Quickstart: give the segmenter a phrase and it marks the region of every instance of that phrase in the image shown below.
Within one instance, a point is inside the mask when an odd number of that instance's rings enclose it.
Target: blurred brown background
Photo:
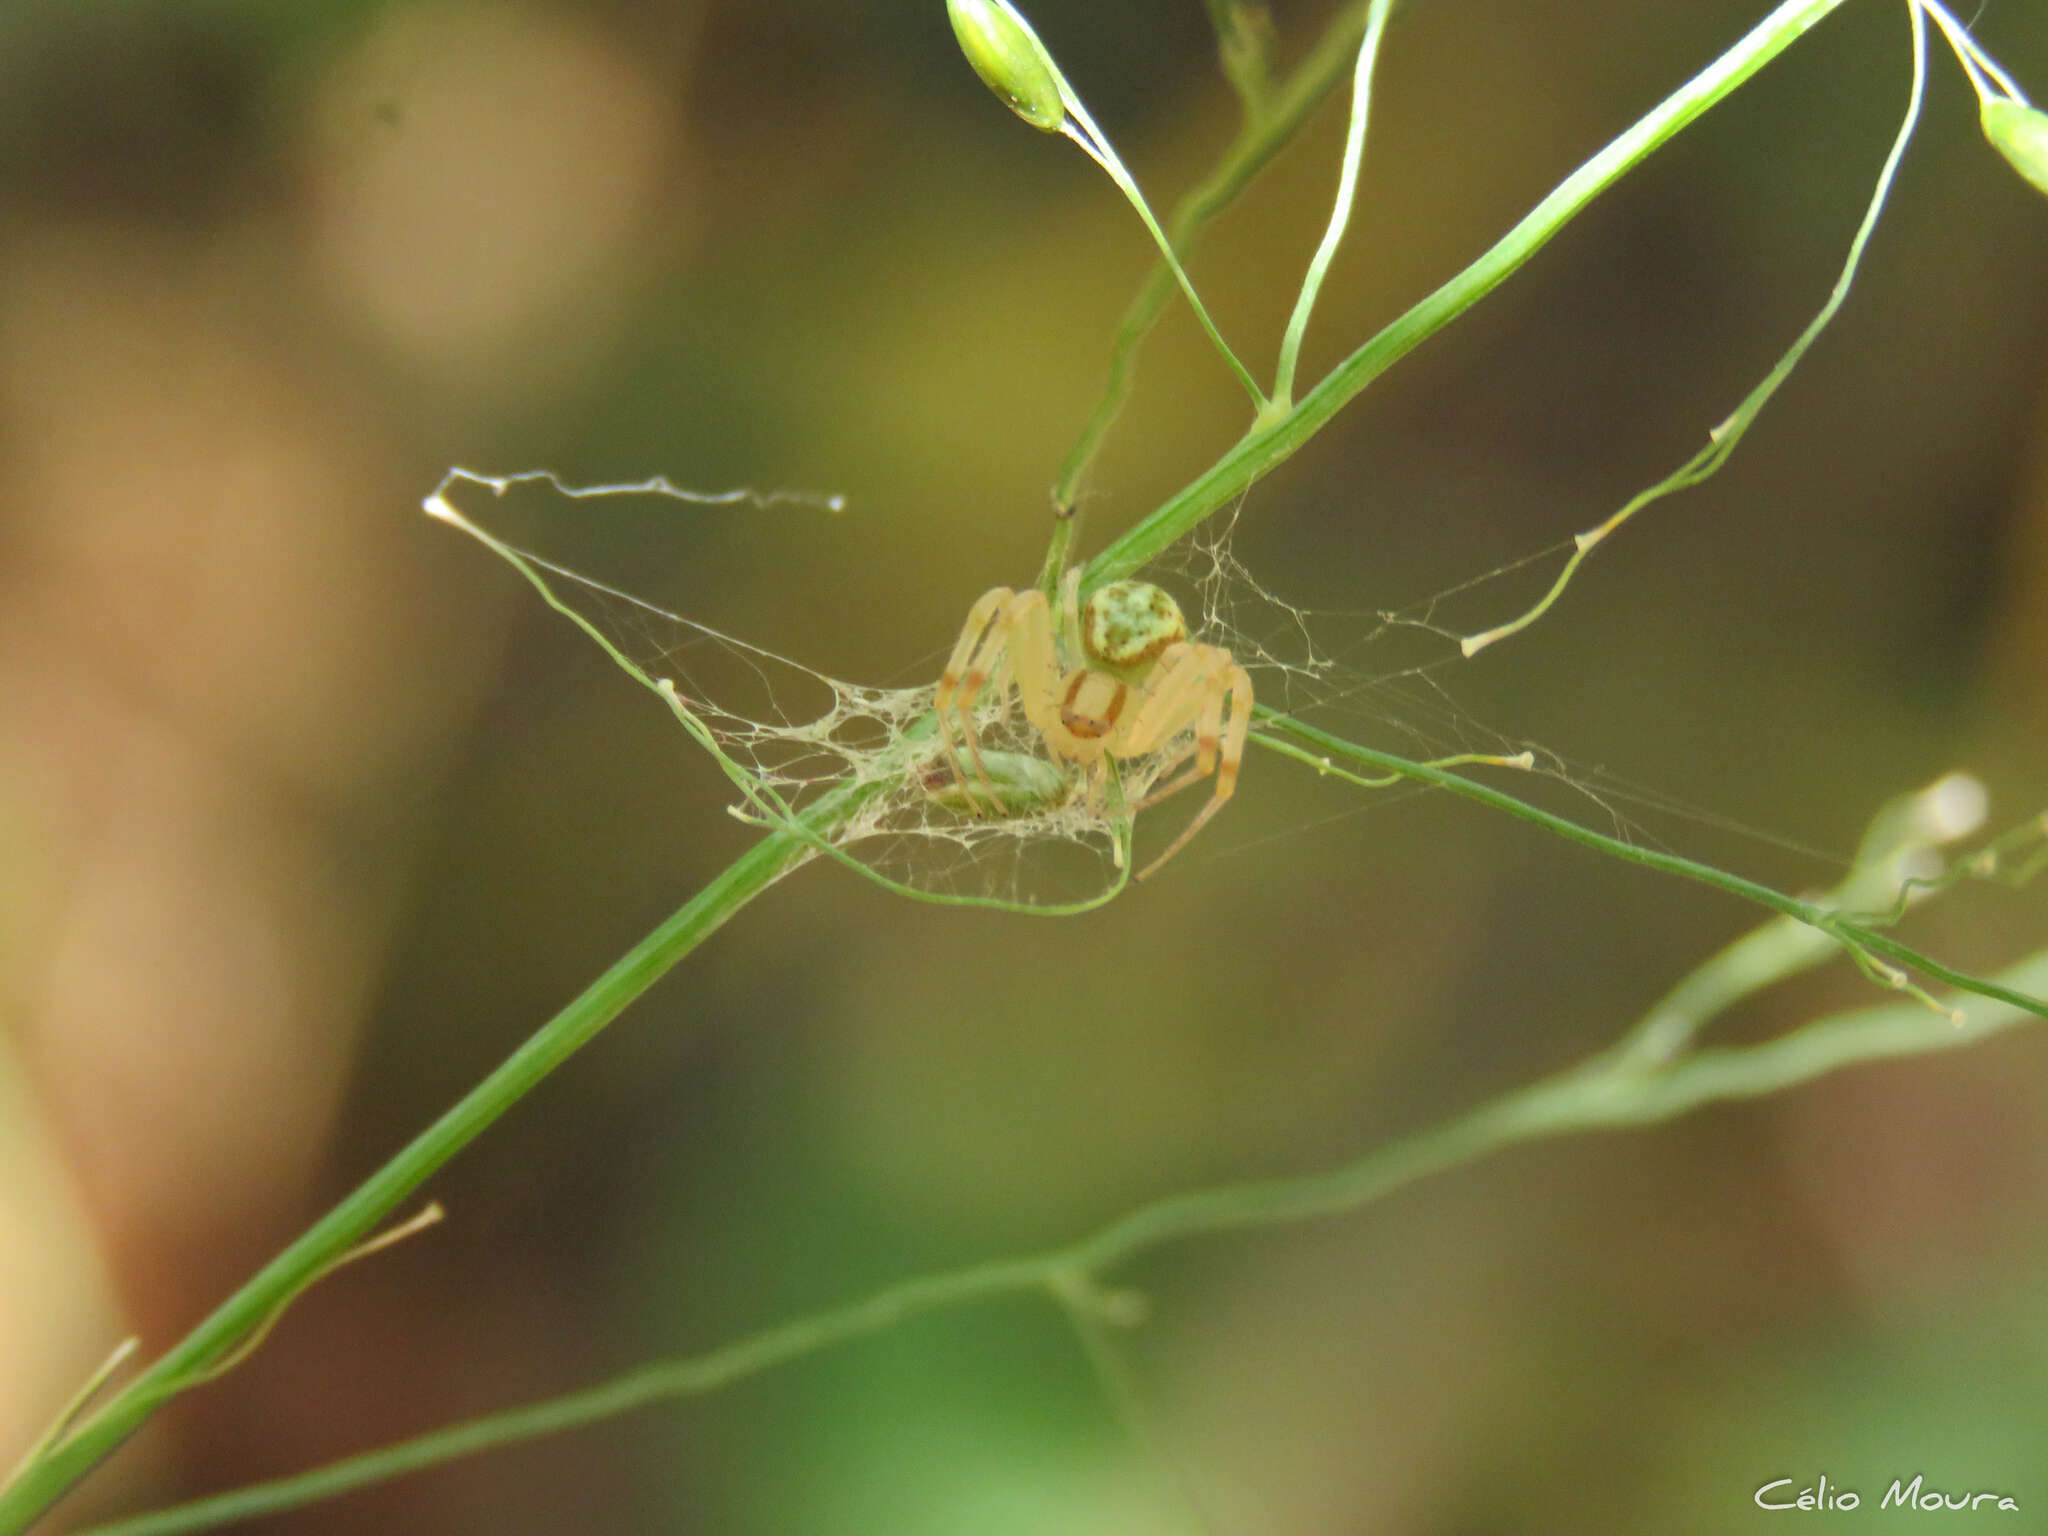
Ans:
[[[845,678],[904,684],[934,674],[971,599],[1036,571],[1053,471],[1081,424],[1148,246],[1130,212],[1082,158],[1005,115],[959,61],[939,1],[86,3],[9,6],[0,33],[0,1464],[126,1331],[159,1350],[746,845],[723,782],[660,710],[482,551],[417,512],[444,467],[841,490],[849,513],[681,513],[653,574],[708,620]],[[1340,789],[1255,752],[1236,802],[1156,881],[1076,922],[907,905],[831,867],[807,868],[760,900],[439,1179],[445,1226],[316,1289],[234,1375],[176,1404],[66,1509],[73,1520],[259,1478],[733,1337],[909,1274],[1059,1241],[1158,1193],[1334,1163],[1595,1050],[1756,913],[1573,849],[1463,803]],[[1429,1182],[1355,1219],[1167,1250],[1129,1275],[1158,1301],[1128,1356],[1157,1444],[1137,1452],[1056,1318],[1024,1305],[924,1321],[703,1399],[273,1521],[301,1532],[1148,1533],[1197,1529],[1161,1460],[1177,1464],[1217,1533],[1737,1530],[1772,1478],[1880,1489],[1911,1473],[2047,1508],[2048,1043],[2025,1030],[1985,1049],[1872,1069],[1644,1134],[1547,1144]],[[1641,836],[1793,889],[1827,884],[1878,802],[1960,765],[1985,777],[2002,827],[2048,800],[2048,206],[1988,153],[1945,54],[1922,131],[1850,306],[1718,481],[1644,515],[1534,632],[1434,678],[1472,719],[1649,793],[1619,804]],[[1907,79],[1901,7],[1853,5],[1605,200],[1502,291],[1378,385],[1246,502],[1233,550],[1265,587],[1316,610],[1399,610],[1556,543],[1689,455],[1821,302],[1892,132]],[[1311,333],[1309,377],[1429,289],[1762,14],[1762,0],[1415,3],[1389,42],[1361,211]],[[1221,150],[1236,122],[1195,0],[1039,0],[1039,28],[1162,208]],[[1089,550],[1202,468],[1243,426],[1243,399],[1178,310],[1155,338],[1086,510]],[[1336,102],[1203,247],[1196,277],[1256,371],[1265,372],[1335,178]],[[1914,923],[1907,937],[1986,969],[2038,943],[2043,895],[1973,890]],[[1845,965],[1760,1002],[1721,1033],[1756,1036],[1871,996]],[[2002,0],[1979,33],[2021,80],[2048,93],[2048,23]],[[1279,5],[1290,58],[1326,8]],[[1490,623],[1526,594],[1505,578],[1464,619]]]

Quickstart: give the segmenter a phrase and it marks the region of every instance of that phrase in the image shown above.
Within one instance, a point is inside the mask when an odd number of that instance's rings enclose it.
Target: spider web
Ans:
[[[1724,819],[1574,762],[1535,739],[1488,725],[1450,692],[1444,680],[1469,663],[1459,646],[1465,627],[1440,620],[1440,610],[1492,588],[1555,556],[1557,549],[1540,550],[1476,575],[1400,609],[1321,609],[1297,605],[1265,586],[1235,553],[1243,498],[1154,563],[1148,575],[1183,593],[1197,594],[1201,637],[1228,648],[1253,676],[1259,702],[1343,736],[1424,761],[1448,761],[1514,771],[1512,791],[1522,798],[1549,798],[1578,816],[1591,815],[1622,840],[1658,842],[1623,804],[1646,806],[1684,818],[1733,827]],[[1737,827],[1742,835],[1784,843],[1753,828]],[[1401,793],[1424,792],[1414,784]]]
[[[1122,812],[1186,757],[1192,729],[1145,757],[1119,762],[1109,796],[1090,795],[1079,774],[1059,770],[1014,703],[1014,689],[987,690],[975,716],[985,760],[1007,797],[1001,815],[965,802],[932,721],[939,662],[916,685],[890,689],[841,680],[584,573],[595,547],[632,568],[676,563],[676,522],[665,516],[643,538],[623,514],[634,507],[841,510],[839,498],[788,491],[696,493],[661,480],[578,488],[543,470],[496,477],[453,468],[425,501],[426,510],[477,538],[521,571],[555,607],[583,627],[635,679],[658,694],[739,790],[732,814],[759,825],[793,825],[825,795],[851,789],[859,803],[817,846],[895,888],[934,899],[1054,911],[1082,909],[1112,897],[1129,876],[1130,817]],[[1227,647],[1251,675],[1259,702],[1424,758],[1483,757],[1517,765],[1591,800],[1623,836],[1636,831],[1607,793],[1543,748],[1484,727],[1449,696],[1438,675],[1458,661],[1455,634],[1432,621],[1437,598],[1407,612],[1318,612],[1291,605],[1258,583],[1234,554],[1237,508],[1178,546],[1149,571],[1197,614],[1196,637]],[[1207,792],[1199,783],[1179,797],[1191,815]]]
[[[838,498],[789,492],[691,492],[659,480],[623,485],[572,487],[548,470],[494,477],[452,469],[425,502],[426,511],[470,534],[519,569],[560,611],[587,630],[636,681],[656,692],[727,773],[741,796],[729,809],[742,820],[763,825],[793,826],[827,794],[851,790],[859,803],[815,850],[835,854],[894,887],[936,899],[1064,911],[1096,904],[1114,894],[1128,876],[1128,821],[1115,804],[1135,802],[1186,755],[1190,730],[1143,757],[1122,762],[1110,797],[1091,797],[1077,775],[1057,770],[1014,702],[1014,690],[987,690],[975,716],[984,757],[1000,787],[1012,786],[1004,814],[979,814],[962,799],[932,720],[938,668],[916,686],[884,689],[839,679],[595,578],[557,555],[565,502],[622,506],[649,498],[692,506],[803,507],[837,512]],[[580,530],[602,543],[609,532],[602,513]]]

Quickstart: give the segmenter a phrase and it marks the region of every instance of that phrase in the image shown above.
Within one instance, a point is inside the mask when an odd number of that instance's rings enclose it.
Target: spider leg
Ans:
[[[1156,805],[1183,789],[1214,773],[1214,765],[1204,766],[1199,760],[1165,784],[1155,785],[1146,795],[1130,807],[1134,813]],[[1192,742],[1160,769],[1163,775],[1196,754],[1197,746]]]
[[[1034,588],[1016,596],[1010,613],[1010,640],[1007,656],[1025,718],[1037,730],[1056,760],[1063,758],[1060,738],[1064,736],[1055,695],[1061,676],[1050,609],[1042,593]]]
[[[1014,645],[1014,639],[1011,647],[1007,647],[998,665],[990,672],[987,687],[995,699],[997,708],[996,721],[997,725],[1006,725],[1009,719],[1011,704],[1010,690],[1015,678],[1014,658],[1010,651]]]
[[[1168,782],[1155,787],[1132,807],[1134,812],[1153,806],[1216,772],[1219,740],[1223,727],[1223,704],[1226,691],[1220,683],[1204,698],[1193,740],[1162,769],[1161,774],[1194,756],[1195,762]],[[1192,826],[1172,847],[1177,848],[1192,832]],[[1163,854],[1148,870],[1165,859]]]
[[[1015,594],[1009,589],[998,587],[983,595],[970,610],[934,697],[944,755],[970,807],[976,804],[976,793],[963,764],[955,736],[956,728],[965,743],[977,776],[992,805],[1000,804],[982,757],[973,719],[975,701],[991,672],[1002,670],[1006,612]],[[997,653],[992,667],[988,658],[991,646]]]
[[[973,679],[963,693],[959,708],[958,721],[962,737],[981,788],[986,791],[995,813],[1000,814],[1001,802],[983,756],[975,714],[980,692],[989,679],[987,674]],[[1003,669],[999,662],[997,673]]]
[[[1006,612],[997,619],[976,655],[979,666],[971,668],[963,680],[957,706],[957,722],[976,775],[995,812],[1000,814],[1001,802],[984,760],[976,720],[976,712],[983,689],[993,681],[998,688],[1006,688],[1008,675],[1012,670],[1006,649],[1008,616]],[[988,666],[984,658],[992,651],[996,654],[994,664]],[[959,767],[957,755],[953,760],[957,775]],[[963,791],[967,783],[962,775]]]
[[[1212,796],[1164,852],[1136,876],[1141,880],[1151,875],[1194,837],[1232,796],[1251,721],[1251,683],[1243,667],[1232,663],[1220,677],[1212,678],[1197,730],[1197,765],[1163,790],[1156,791],[1140,804],[1150,804],[1188,784],[1213,768],[1215,780]],[[1229,705],[1227,725],[1223,717],[1226,699]]]
[[[1157,769],[1161,778],[1194,755],[1197,762],[1169,782],[1155,787],[1131,808],[1136,812],[1159,802],[1215,771],[1218,738],[1222,729],[1221,708],[1227,674],[1209,670],[1218,655],[1213,648],[1188,645],[1170,648],[1161,660],[1153,693],[1143,706],[1119,755],[1135,756],[1154,749],[1163,740],[1193,724],[1197,727],[1189,744]]]

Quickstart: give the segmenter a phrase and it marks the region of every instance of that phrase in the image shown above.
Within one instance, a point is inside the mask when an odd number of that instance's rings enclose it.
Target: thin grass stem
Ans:
[[[1544,595],[1522,614],[1493,628],[1462,638],[1461,650],[1468,657],[1531,626],[1552,608],[1593,550],[1650,504],[1707,480],[1723,468],[1755,420],[1839,312],[1847,298],[1919,121],[1926,80],[1925,28],[1920,9],[1908,5],[1912,39],[1912,77],[1906,110],[1839,274],[1823,306],[1767,374],[1711,434],[1707,444],[1669,476],[1638,494],[1603,522],[1576,535],[1566,564]]]
[[[78,1536],[184,1536],[240,1520],[283,1512],[461,1458],[584,1426],[660,1402],[696,1396],[923,1315],[1005,1297],[1049,1293],[1064,1303],[1082,1277],[1100,1277],[1170,1243],[1350,1215],[1432,1175],[1467,1165],[1517,1145],[1553,1137],[1653,1125],[1709,1104],[1765,1097],[1855,1065],[1966,1047],[2032,1020],[2026,1011],[2002,1005],[1973,1008],[1966,1027],[1948,1029],[1917,1005],[1894,1004],[1824,1017],[1763,1044],[1699,1052],[1657,1070],[1640,1071],[1607,1053],[1499,1097],[1437,1127],[1390,1143],[1341,1166],[1311,1175],[1226,1186],[1158,1201],[1111,1222],[1074,1244],[1037,1255],[911,1279],[846,1305],[787,1323],[700,1356],[652,1364],[593,1387],[486,1416],[285,1478],[90,1528]],[[1999,986],[2013,993],[2048,990],[2048,951],[2001,973]]]
[[[1291,406],[1300,349],[1317,297],[1350,220],[1361,165],[1370,110],[1372,78],[1392,0],[1374,0],[1357,56],[1353,79],[1353,98],[1338,186],[1330,221],[1313,257],[1282,340],[1272,397],[1262,415],[1283,416]]]

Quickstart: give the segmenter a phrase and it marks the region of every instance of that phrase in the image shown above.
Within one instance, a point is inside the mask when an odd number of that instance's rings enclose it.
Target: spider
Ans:
[[[1151,875],[1196,834],[1233,794],[1250,723],[1253,694],[1249,676],[1226,648],[1188,640],[1187,622],[1173,597],[1152,583],[1114,580],[1079,600],[1079,568],[1063,579],[1057,627],[1044,591],[994,588],[971,607],[934,698],[942,745],[961,799],[977,813],[982,795],[998,813],[1004,804],[982,756],[974,715],[984,689],[993,685],[1007,709],[1007,690],[1013,681],[1024,713],[1056,765],[1074,764],[1089,774],[1089,794],[1099,803],[1111,759],[1132,760],[1156,751],[1191,731],[1191,741],[1160,769],[1163,774],[1193,756],[1194,763],[1131,807],[1135,813],[1213,774],[1212,796],[1177,838],[1138,877]]]

